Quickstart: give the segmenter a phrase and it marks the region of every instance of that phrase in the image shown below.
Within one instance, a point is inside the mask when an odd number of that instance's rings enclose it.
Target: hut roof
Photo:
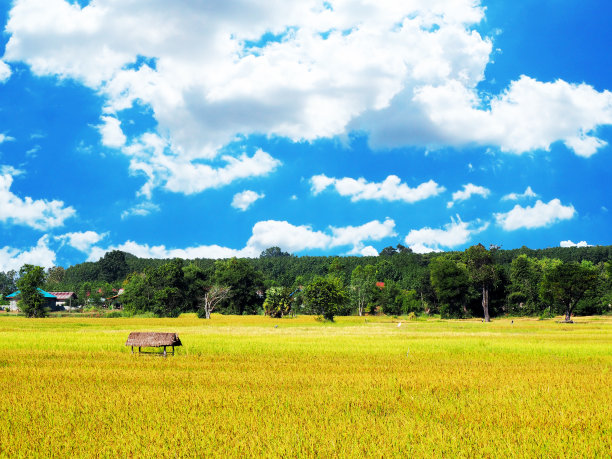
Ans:
[[[150,347],[173,346],[183,346],[180,340],[177,333],[151,332],[131,332],[126,342],[126,346]]]
[[[59,300],[64,300],[72,298],[76,298],[76,296],[75,292],[49,292]]]

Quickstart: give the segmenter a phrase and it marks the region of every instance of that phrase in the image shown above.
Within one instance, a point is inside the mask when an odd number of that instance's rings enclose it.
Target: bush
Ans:
[[[266,315],[275,318],[280,318],[288,314],[291,310],[291,292],[289,288],[285,287],[271,287],[266,292],[266,297],[263,305],[263,309]]]
[[[110,311],[103,316],[106,318],[119,318],[124,317],[124,314],[120,311]]]

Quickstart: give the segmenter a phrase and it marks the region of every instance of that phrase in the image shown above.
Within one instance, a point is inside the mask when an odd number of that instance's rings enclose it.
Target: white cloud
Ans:
[[[4,134],[0,133],[0,144],[9,141],[14,141],[15,139],[14,137],[8,136]]]
[[[0,248],[0,270],[5,272],[11,270],[17,271],[25,264],[30,264],[40,266],[47,268],[54,266],[56,261],[56,253],[50,249],[48,245],[50,236],[46,235],[39,239],[36,246],[26,250],[21,250],[7,246]]]
[[[340,195],[346,197],[350,196],[353,202],[361,200],[375,200],[400,201],[412,203],[435,196],[443,192],[445,188],[438,185],[435,181],[430,180],[419,185],[415,188],[411,188],[406,184],[401,182],[400,178],[394,175],[390,175],[382,182],[368,182],[363,178],[355,179],[346,177],[341,179],[331,178],[322,174],[311,177],[311,190],[315,195],[320,193],[330,186],[333,186]]]
[[[574,243],[574,242],[570,240],[565,240],[567,241],[561,241],[560,243],[560,247],[590,247],[592,246],[585,241],[581,241],[577,243]]]
[[[512,83],[503,93],[493,98],[488,109],[479,108],[483,101],[477,96],[476,90],[451,79],[443,84],[423,86],[415,92],[414,101],[435,127],[432,142],[440,144],[465,145],[472,143],[499,146],[504,152],[520,153],[541,149],[547,151],[554,142],[561,141],[578,155],[588,158],[607,143],[595,137],[594,133],[598,126],[612,124],[612,95],[609,91],[599,92],[587,84],[571,84],[561,80],[550,83],[540,82],[526,76],[522,76]]]
[[[294,252],[309,249],[324,249],[331,246],[332,236],[321,231],[315,231],[309,226],[303,225],[297,226],[285,221],[268,220],[258,222],[254,225],[251,238],[247,241],[247,246],[256,248],[259,252],[273,246],[278,246],[285,251]]]
[[[2,84],[6,82],[11,77],[12,73],[10,66],[6,64],[3,60],[0,60],[0,84]]]
[[[145,258],[171,258],[178,257],[186,259],[203,258],[256,257],[266,248],[277,246],[286,251],[293,252],[298,252],[309,249],[327,249],[346,246],[352,246],[349,253],[367,255],[378,252],[370,246],[365,246],[364,241],[376,241],[396,235],[394,230],[395,224],[393,220],[387,219],[383,222],[375,220],[360,226],[334,227],[329,227],[329,232],[317,231],[306,225],[294,225],[286,221],[271,220],[258,222],[253,226],[252,234],[243,249],[235,249],[214,245],[204,245],[191,247],[183,249],[170,249],[164,245],[152,246],[131,241],[104,249],[100,247],[92,247],[88,261],[95,261],[102,257],[107,251],[120,250]]]
[[[151,246],[147,244],[142,244],[132,241],[127,241],[120,245],[108,247],[106,250],[99,247],[92,247],[88,261],[96,261],[103,257],[105,253],[114,250],[120,250],[142,258],[153,258],[164,259],[181,258],[185,259],[206,258],[215,259],[237,257],[255,257],[260,254],[248,249],[236,250],[216,245],[206,245],[190,247],[183,249],[172,249],[168,248],[164,245]]]
[[[451,223],[447,224],[441,229],[435,229],[427,227],[417,230],[411,230],[405,239],[406,244],[416,253],[438,252],[441,251],[441,247],[454,248],[466,243],[471,240],[473,235],[480,233],[488,228],[489,222],[482,222],[478,220],[470,223],[464,222],[457,216],[457,220],[451,218]]]
[[[523,193],[520,194],[516,193],[510,193],[502,197],[502,200],[510,200],[515,201],[526,198],[534,198],[538,196],[532,189],[529,185]]]
[[[131,173],[145,175],[148,179],[138,194],[150,198],[153,189],[160,185],[169,191],[191,194],[197,193],[209,188],[218,188],[231,183],[236,180],[268,175],[280,166],[281,162],[259,148],[251,157],[245,154],[236,157],[225,155],[219,159],[226,164],[221,167],[188,160],[184,156],[174,153],[166,140],[154,134],[149,133],[142,136],[135,142],[126,147],[124,151],[132,158],[130,162]]]
[[[94,244],[96,244],[103,239],[109,234],[105,233],[100,234],[96,232],[92,231],[86,231],[84,232],[75,232],[67,233],[63,235],[55,237],[57,240],[66,242],[72,247],[82,252],[88,252]]]
[[[595,136],[597,127],[612,124],[612,93],[597,91],[587,84],[571,84],[560,80],[545,84],[523,75],[487,104],[476,90],[492,57],[492,42],[476,30],[486,13],[478,0],[337,0],[327,9],[320,0],[251,2],[246,0],[196,3],[159,0],[95,1],[85,7],[63,0],[14,0],[4,32],[9,36],[3,59],[9,62],[25,62],[36,75],[75,79],[104,97],[101,131],[105,145],[120,147],[131,157],[130,171],[143,173],[149,178],[141,193],[147,197],[160,185],[169,191],[188,194],[269,172],[279,164],[266,153],[255,159],[223,157],[230,169],[212,164],[230,142],[255,134],[285,137],[295,141],[329,138],[357,130],[368,133],[372,147],[418,146],[433,148],[444,146],[486,145],[517,153],[547,148],[559,140],[580,156],[590,156],[607,143]],[[142,139],[123,138],[116,115],[138,103],[149,107],[155,119],[156,136],[164,139],[161,154],[144,154],[152,145],[142,145]],[[354,183],[343,183],[352,199],[403,199],[401,190],[349,192]],[[431,181],[421,192],[429,196],[438,186]],[[277,40],[261,41],[269,33],[277,35]],[[253,162],[260,168],[248,173]],[[400,182],[388,183],[392,190]]]
[[[495,213],[496,222],[506,231],[511,231],[522,228],[532,229],[549,225],[559,221],[573,218],[576,212],[572,205],[566,206],[562,205],[559,199],[554,199],[549,202],[545,203],[539,200],[532,207],[528,206],[524,208],[517,204],[513,209],[506,213]]]
[[[109,147],[118,148],[125,145],[127,139],[121,128],[121,123],[117,118],[110,116],[102,116],[100,120],[104,123],[98,126],[97,126],[102,138],[102,144]]]
[[[70,206],[66,207],[63,201],[56,200],[48,201],[44,199],[34,200],[29,197],[21,198],[10,191],[12,185],[13,179],[9,169],[3,169],[3,173],[0,177],[0,222],[8,222],[13,224],[26,225],[38,230],[45,230],[61,226],[63,225],[65,220],[75,215],[76,211]]]
[[[358,245],[360,246],[355,246],[352,250],[347,253],[347,255],[373,256],[378,256],[378,251],[372,246],[368,246]]]
[[[140,203],[139,203],[132,207],[123,211],[121,214],[121,219],[127,218],[131,216],[146,216],[152,213],[160,210],[159,206],[149,201],[145,201]]]
[[[490,190],[486,188],[481,186],[477,186],[471,183],[463,185],[463,190],[458,190],[452,194],[452,201],[447,202],[447,207],[450,208],[457,202],[464,201],[475,195],[478,195],[484,198],[488,197],[490,193]]]
[[[350,226],[337,228],[331,227],[333,236],[330,243],[330,247],[342,246],[360,243],[367,240],[379,240],[398,235],[394,230],[395,226],[394,220],[388,218],[383,222],[376,220],[367,223],[360,226]]]
[[[235,208],[240,210],[245,211],[257,200],[265,197],[265,194],[260,194],[255,192],[251,190],[247,190],[235,194],[232,201],[231,205]]]

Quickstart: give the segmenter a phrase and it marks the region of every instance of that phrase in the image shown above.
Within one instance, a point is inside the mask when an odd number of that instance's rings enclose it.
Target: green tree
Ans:
[[[490,322],[489,305],[489,296],[490,290],[495,282],[496,278],[496,273],[495,266],[493,262],[491,254],[482,244],[478,244],[467,249],[465,253],[466,263],[469,277],[472,283],[476,285],[482,293],[482,305],[485,322]]]
[[[128,276],[124,282],[124,292],[121,298],[124,310],[130,314],[141,314],[149,311],[151,301],[155,292],[146,270],[144,273],[133,273]]]
[[[469,280],[466,269],[459,265],[447,256],[442,256],[431,259],[430,268],[430,272],[431,284],[436,294],[438,300],[440,312],[443,318],[462,317],[465,312],[465,303],[469,285]]]
[[[222,303],[224,312],[232,314],[256,314],[261,307],[263,302],[264,279],[262,274],[254,268],[248,260],[244,259],[233,258],[228,260],[220,260],[215,263],[215,272],[213,276],[213,284],[229,287],[231,290],[226,300]]]
[[[347,301],[347,295],[341,280],[333,276],[324,277],[318,276],[305,287],[303,294],[305,303],[312,313],[321,315],[327,320],[333,321],[334,318],[338,311]]]
[[[161,317],[176,317],[187,310],[188,305],[186,301],[186,287],[184,279],[183,262],[181,259],[175,259],[158,267],[150,273],[150,281],[155,291],[152,300],[150,310],[157,315]]]
[[[0,294],[4,297],[14,292],[17,288],[16,284],[17,274],[15,270],[11,270],[7,272],[0,272]]]
[[[55,285],[60,284],[63,282],[65,275],[65,269],[60,266],[55,266],[47,269],[47,274],[46,281],[48,284]]]
[[[510,270],[511,292],[508,298],[510,312],[522,314],[533,314],[541,312],[541,307],[539,293],[539,286],[542,276],[542,267],[537,260],[524,254],[521,254],[512,260]]]
[[[44,284],[45,280],[45,273],[43,267],[26,264],[21,268],[19,273],[20,277],[17,281],[17,288],[20,290],[18,306],[21,311],[28,317],[43,317],[46,315],[45,304],[46,301],[43,295],[39,290]]]
[[[373,301],[376,293],[375,291],[376,275],[376,268],[372,265],[366,265],[364,266],[358,265],[353,271],[351,275],[350,292],[350,299],[357,311],[359,316],[363,316],[366,306]]]
[[[291,257],[290,253],[286,252],[283,252],[279,247],[275,246],[276,247],[271,247],[261,252],[260,257],[261,258],[266,258],[287,257]]]
[[[379,256],[392,256],[399,252],[393,247],[391,246],[389,246],[384,248],[379,252]],[[399,244],[398,247],[399,249]]]
[[[565,316],[565,322],[572,323],[571,316],[575,306],[585,295],[590,290],[594,289],[597,285],[598,273],[596,268],[589,262],[578,263],[576,262],[565,262],[557,265],[545,274],[543,282],[544,288],[551,292],[553,300],[564,306]]]
[[[126,260],[126,255],[123,251],[115,250],[114,251],[108,252],[98,262],[98,279],[102,281],[110,283],[124,280],[129,272],[129,267]]]

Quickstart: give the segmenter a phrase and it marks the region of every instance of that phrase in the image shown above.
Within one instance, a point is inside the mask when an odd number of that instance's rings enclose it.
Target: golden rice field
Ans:
[[[262,317],[229,317],[216,315],[208,322],[191,315],[174,319],[26,318],[0,316],[0,457],[44,456],[65,457],[235,457],[239,456],[306,457],[610,457],[612,449],[612,317],[579,318],[574,325],[526,319],[499,319],[487,325],[478,321],[402,321],[390,318],[339,318],[335,324],[317,322],[312,316],[278,320]],[[124,344],[130,331],[177,331],[184,345],[173,358],[132,355]]]

